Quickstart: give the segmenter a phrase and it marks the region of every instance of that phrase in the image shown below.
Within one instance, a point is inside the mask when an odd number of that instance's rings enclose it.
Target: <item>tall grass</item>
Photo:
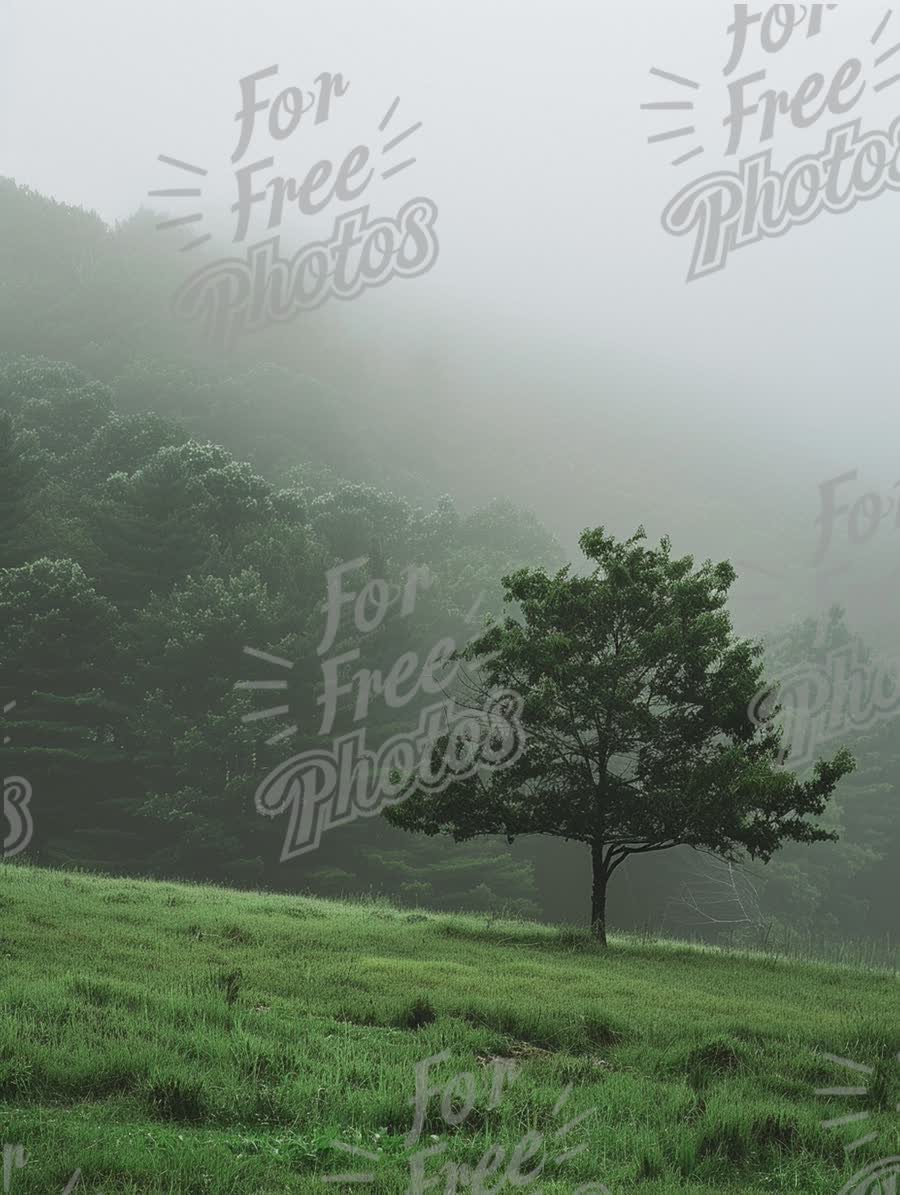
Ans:
[[[603,954],[583,930],[517,921],[399,909],[379,899],[350,903],[179,884],[105,878],[6,865],[0,868],[0,1139],[26,1148],[29,1164],[12,1175],[11,1193],[61,1191],[77,1167],[83,1192],[222,1193],[373,1190],[388,1195],[410,1190],[410,1157],[418,1147],[447,1147],[428,1162],[428,1176],[500,1157],[508,1165],[518,1142],[544,1143],[529,1165],[583,1143],[587,1147],[558,1166],[549,1161],[531,1189],[557,1194],[602,1181],[614,1192],[837,1192],[850,1175],[875,1158],[897,1154],[897,976],[892,971],[750,951],[623,935]],[[419,1144],[410,1146],[417,1064],[446,1050],[450,1056],[431,1070],[440,1087],[468,1071],[477,1095],[467,1117],[448,1124],[439,1097],[430,1098]],[[814,1089],[860,1083],[825,1053],[870,1065],[866,1096],[822,1098]],[[877,1139],[848,1157],[844,1147],[863,1132],[859,1125],[825,1129],[821,1121],[861,1110]],[[492,1107],[491,1080],[498,1059],[514,1061],[519,1073]],[[371,1184],[323,1183],[329,1174],[373,1172]],[[552,1135],[592,1109],[563,1139]],[[458,1079],[451,1114],[470,1081]],[[336,1147],[336,1143],[374,1155],[373,1161]]]

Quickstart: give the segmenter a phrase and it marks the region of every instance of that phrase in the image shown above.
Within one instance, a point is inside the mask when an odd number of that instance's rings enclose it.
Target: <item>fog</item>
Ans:
[[[274,0],[260,9],[213,0],[136,5],[116,0],[5,0],[0,60],[2,173],[47,195],[121,221],[143,204],[175,211],[147,193],[174,184],[176,173],[158,161],[160,153],[207,168],[202,202],[212,225],[228,228],[241,78],[277,63],[277,87],[308,86],[321,71],[340,73],[351,85],[329,119],[272,148],[260,123],[253,150],[275,153],[279,172],[301,176],[316,157],[342,158],[350,145],[369,138],[395,97],[400,97],[398,128],[423,122],[409,143],[415,166],[378,183],[367,198],[374,211],[394,212],[410,196],[429,196],[438,206],[439,259],[429,272],[302,315],[305,337],[337,327],[353,353],[316,365],[321,381],[370,394],[372,406],[403,410],[411,437],[396,448],[412,457],[423,434],[446,439],[443,485],[466,505],[500,493],[529,506],[572,548],[582,527],[604,523],[619,535],[644,522],[652,538],[670,532],[678,551],[729,558],[769,573],[743,569],[736,600],[746,626],[769,624],[819,600],[814,569],[821,482],[858,469],[840,495],[846,503],[900,479],[894,345],[897,195],[891,193],[733,253],[722,271],[686,283],[692,239],[669,236],[659,222],[664,206],[689,179],[723,166],[728,7],[711,0],[676,5],[516,4],[292,3]],[[837,527],[828,564],[847,564],[827,595],[847,602],[859,622],[889,636],[894,602],[889,574],[900,536],[887,517],[869,543],[850,545],[845,514]],[[851,53],[871,60],[870,40],[885,8],[861,4],[826,13],[823,33],[763,62],[758,45],[747,69],[769,67],[772,86],[792,86],[813,69],[830,76]],[[671,167],[672,146],[647,140],[672,124],[672,115],[640,106],[675,98],[679,88],[649,74],[651,66],[702,82],[695,122],[709,149],[701,166]],[[778,160],[821,149],[828,118],[805,132],[782,120],[773,142]],[[900,89],[866,96],[865,127],[887,128],[900,106]],[[292,212],[284,236],[303,241],[314,226]]]
[[[555,1191],[867,1191],[899,1174],[896,1004],[900,754],[900,419],[895,398],[900,193],[900,12],[865,3],[338,0],[0,0],[0,911],[0,1094],[4,1187],[16,1191],[303,1192],[360,1181],[381,1192],[462,1189],[532,1185]]]

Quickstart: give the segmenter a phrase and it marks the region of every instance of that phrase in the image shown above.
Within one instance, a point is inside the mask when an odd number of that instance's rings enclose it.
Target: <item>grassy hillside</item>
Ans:
[[[0,865],[0,1141],[23,1145],[30,1158],[21,1170],[7,1151],[11,1194],[61,1191],[80,1168],[80,1191],[109,1192],[513,1191],[503,1174],[520,1142],[511,1177],[544,1168],[525,1188],[548,1193],[585,1191],[708,1192],[835,1192],[871,1160],[898,1154],[897,977],[883,973],[618,939],[605,957],[574,931],[357,904],[52,872]],[[417,1062],[449,1050],[429,1075],[441,1089],[461,1071],[476,1075],[474,1107],[457,1126],[444,1121],[440,1095],[431,1099],[418,1144],[404,1141],[413,1126]],[[411,1184],[410,1160],[420,1149],[443,1145],[424,1165],[433,1186]],[[484,1155],[483,1182],[447,1182],[448,1161],[475,1167]],[[872,1112],[866,1123],[822,1129],[820,1120],[860,1109]],[[821,1098],[815,1087],[868,1084],[867,1096]],[[852,1074],[822,1057],[824,1051],[872,1065],[874,1075]],[[369,1183],[322,1182],[328,1174],[372,1173]],[[459,1079],[447,1111],[454,1121],[470,1080]],[[844,1144],[876,1130],[879,1138],[848,1156]],[[493,1059],[515,1059],[520,1071],[505,1076]],[[374,1161],[334,1147],[335,1140],[377,1156]]]

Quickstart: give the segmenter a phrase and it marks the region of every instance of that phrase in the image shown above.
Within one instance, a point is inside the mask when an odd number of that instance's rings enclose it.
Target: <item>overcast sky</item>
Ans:
[[[161,153],[207,168],[202,205],[221,224],[234,197],[233,165],[241,78],[276,63],[280,73],[265,98],[292,84],[308,91],[322,72],[340,73],[351,85],[323,124],[303,126],[279,145],[258,127],[253,152],[274,152],[279,173],[301,177],[318,157],[340,160],[355,143],[382,144],[377,126],[396,96],[401,99],[390,130],[423,123],[406,145],[416,165],[374,185],[367,196],[374,213],[393,215],[412,196],[428,196],[438,205],[439,260],[427,275],[370,291],[346,307],[344,325],[392,359],[401,360],[424,324],[441,349],[434,384],[467,415],[481,407],[490,428],[508,428],[497,479],[471,478],[474,489],[500,489],[529,504],[568,540],[587,522],[607,521],[622,533],[644,520],[653,534],[672,530],[684,551],[728,553],[773,569],[806,568],[815,549],[819,482],[857,468],[861,479],[841,492],[849,500],[900,479],[896,333],[900,263],[900,194],[893,192],[733,253],[723,271],[686,284],[693,239],[666,234],[660,213],[676,192],[706,172],[736,167],[724,154],[728,80],[766,68],[766,87],[795,89],[814,70],[831,79],[845,60],[860,55],[867,91],[848,117],[830,115],[799,131],[781,116],[770,142],[776,167],[823,150],[828,129],[859,115],[864,129],[887,129],[900,112],[900,87],[874,88],[900,71],[900,55],[876,67],[872,60],[900,43],[900,11],[871,45],[887,6],[853,2],[823,13],[821,33],[808,38],[802,25],[779,54],[765,54],[753,25],[742,64],[725,80],[732,7],[717,0],[620,4],[497,0],[232,3],[221,0],[4,0],[0,15],[0,173],[114,222],[146,201],[147,191],[186,181],[156,160]],[[750,117],[739,157],[759,152],[759,114]],[[696,134],[648,145],[648,136],[691,123]],[[900,549],[900,534],[888,519],[877,537],[884,551]],[[642,103],[676,100],[697,105],[690,110],[641,111]],[[652,66],[699,83],[698,89],[650,75]],[[707,152],[678,168],[671,160],[702,144]],[[302,217],[294,213],[288,235],[304,240]]]

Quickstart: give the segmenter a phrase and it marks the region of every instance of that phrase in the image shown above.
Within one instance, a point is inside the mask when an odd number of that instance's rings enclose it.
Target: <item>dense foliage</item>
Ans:
[[[308,889],[330,895],[376,887],[422,903],[580,918],[590,859],[583,847],[523,839],[510,848],[502,836],[460,845],[402,835],[379,817],[327,834],[315,853],[279,865],[283,822],[261,819],[252,805],[256,786],[278,759],[314,745],[321,713],[315,704],[327,569],[363,556],[357,587],[378,576],[399,584],[408,565],[426,566],[434,580],[407,618],[394,610],[373,635],[344,626],[334,651],[360,650],[360,666],[385,671],[407,650],[423,657],[441,636],[465,643],[484,612],[502,612],[502,577],[524,567],[555,569],[563,562],[559,546],[535,518],[500,499],[472,511],[460,480],[456,500],[442,495],[433,478],[447,476],[444,447],[404,409],[375,407],[366,393],[343,391],[318,380],[325,361],[341,364],[329,331],[300,323],[225,357],[208,354],[172,318],[167,304],[176,284],[174,260],[146,211],[111,229],[97,217],[0,181],[0,707],[9,706],[0,736],[0,770],[32,781],[33,859],[114,870]],[[774,920],[833,935],[890,931],[900,758],[896,718],[842,738],[860,762],[858,771],[839,787],[825,824],[841,841],[812,851],[799,844],[751,875],[759,916],[709,916],[703,929],[763,929]],[[693,874],[690,851],[626,863],[612,914],[620,925],[693,926],[679,894]],[[265,704],[265,692],[234,688],[238,682],[271,680],[273,670],[243,653],[246,645],[293,661],[289,699],[300,729],[289,744],[266,745],[277,724],[241,720]],[[799,627],[769,647],[770,663],[803,663],[824,649]],[[372,746],[415,720],[416,703],[398,712],[373,701],[367,722]],[[342,707],[335,732],[353,723]],[[833,634],[851,635],[839,618]]]
[[[736,573],[728,563],[695,567],[691,557],[674,559],[667,539],[655,549],[642,547],[643,529],[622,544],[599,528],[584,532],[579,542],[590,567],[586,576],[527,567],[504,579],[507,600],[519,612],[490,627],[461,653],[466,659],[484,663],[473,683],[523,695],[524,750],[507,768],[466,775],[436,796],[419,790],[386,814],[392,823],[432,835],[444,831],[462,842],[482,834],[548,835],[582,843],[590,849],[592,868],[591,925],[605,945],[608,885],[616,871],[632,857],[688,846],[727,863],[770,859],[785,842],[815,843],[835,838],[817,825],[839,780],[854,767],[847,751],[816,763],[813,777],[803,782],[781,763],[782,731],[772,715],[756,723],[747,715],[755,696],[765,685],[761,646],[735,637],[725,603]]]

